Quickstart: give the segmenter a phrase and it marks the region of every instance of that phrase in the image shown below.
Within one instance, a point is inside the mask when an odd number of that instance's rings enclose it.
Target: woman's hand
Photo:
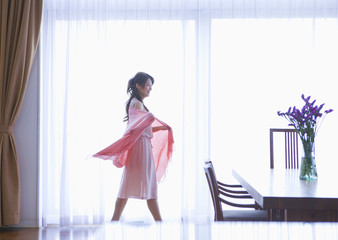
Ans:
[[[155,126],[157,127],[152,127],[152,131],[155,132],[162,130],[170,130],[170,127],[166,126]]]

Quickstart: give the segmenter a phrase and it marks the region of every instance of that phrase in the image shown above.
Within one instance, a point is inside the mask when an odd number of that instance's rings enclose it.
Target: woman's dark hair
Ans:
[[[126,115],[124,119],[124,121],[128,121],[129,119],[129,113],[128,113],[131,101],[134,97],[138,99],[139,101],[143,103],[142,99],[140,95],[136,86],[137,83],[143,87],[144,87],[147,80],[150,79],[153,85],[154,83],[154,78],[148,74],[143,72],[138,72],[133,78],[128,81],[127,94],[131,95],[130,96],[130,97],[126,103]],[[148,111],[149,111],[145,105],[144,104],[144,108]]]

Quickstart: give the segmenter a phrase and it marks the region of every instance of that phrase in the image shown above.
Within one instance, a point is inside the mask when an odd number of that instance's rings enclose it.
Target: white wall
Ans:
[[[38,226],[38,150],[39,144],[38,140],[39,132],[39,82],[40,75],[39,58],[39,51],[38,49],[28,82],[23,104],[20,114],[14,129],[14,133],[17,149],[20,175],[21,193],[21,220],[19,226],[23,227],[34,226]]]

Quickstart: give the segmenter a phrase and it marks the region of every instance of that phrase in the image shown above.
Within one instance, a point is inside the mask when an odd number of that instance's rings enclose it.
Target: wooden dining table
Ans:
[[[268,210],[269,220],[286,221],[305,221],[314,222],[321,221],[338,222],[338,189],[336,175],[328,174],[324,174],[319,175],[318,179],[314,181],[305,181],[299,179],[299,169],[283,169],[279,170],[267,168],[238,167],[232,169],[232,174],[254,199],[262,209]]]

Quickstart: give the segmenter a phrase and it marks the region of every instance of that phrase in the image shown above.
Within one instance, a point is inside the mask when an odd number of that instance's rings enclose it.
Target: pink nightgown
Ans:
[[[118,195],[119,198],[128,198],[151,199],[157,199],[157,188],[156,175],[153,155],[151,141],[150,139],[153,137],[152,131],[152,127],[150,124],[144,131],[136,142],[129,151],[128,157],[125,166],[121,181],[119,194]],[[137,100],[137,99],[133,98],[130,105],[132,108]],[[143,111],[146,109],[142,109]]]
[[[168,163],[171,158],[174,143],[172,130],[168,125],[156,118],[151,113],[144,110],[139,110],[134,107],[135,102],[139,100],[133,97],[129,109],[129,119],[126,131],[122,138],[92,156],[107,160],[112,160],[115,166],[120,167],[125,166],[121,181],[118,197],[123,198],[157,199],[157,181],[160,181],[165,173]],[[169,130],[163,130],[152,133],[152,128],[157,126],[166,126]]]

